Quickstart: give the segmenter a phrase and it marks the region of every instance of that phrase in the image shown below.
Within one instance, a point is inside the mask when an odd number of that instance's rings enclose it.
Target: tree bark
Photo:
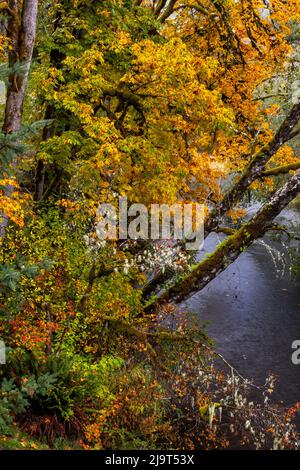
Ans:
[[[174,10],[175,5],[177,2],[177,0],[169,0],[169,3],[162,8],[159,13],[162,15],[158,16],[158,20],[162,23],[163,23],[170,17]],[[168,2],[161,2],[166,4]]]
[[[284,186],[274,193],[269,202],[265,203],[255,216],[216,248],[214,252],[193,267],[191,272],[184,276],[179,278],[169,287],[164,290],[157,296],[148,302],[146,307],[146,311],[154,308],[156,304],[165,301],[171,301],[180,302],[184,301],[192,295],[202,289],[232,263],[237,259],[241,252],[251,245],[256,239],[262,237],[270,227],[274,219],[300,192],[300,171],[299,171],[289,179]]]
[[[8,30],[7,35],[11,42],[11,48],[8,59],[10,71],[3,129],[4,133],[10,133],[19,131],[21,127],[24,101],[28,76],[31,63],[36,31],[38,0],[24,0],[20,19],[19,8],[19,0],[12,0],[8,1],[9,11]],[[21,71],[15,68],[22,67]]]

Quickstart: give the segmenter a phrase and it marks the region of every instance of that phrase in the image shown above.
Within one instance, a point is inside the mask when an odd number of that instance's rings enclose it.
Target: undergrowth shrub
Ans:
[[[123,364],[122,359],[111,357],[102,357],[98,363],[90,363],[88,359],[80,356],[63,353],[59,357],[52,355],[43,360],[33,353],[18,349],[9,351],[7,364],[1,372],[2,378],[0,391],[1,403],[4,410],[3,416],[8,416],[7,424],[11,423],[11,414],[16,416],[24,430],[41,438],[45,437],[49,444],[53,443],[55,437],[63,436],[78,437],[82,435],[88,407],[96,401],[100,401],[105,404],[110,402],[112,395],[110,388],[113,382],[113,377]],[[6,422],[4,420],[3,429]]]

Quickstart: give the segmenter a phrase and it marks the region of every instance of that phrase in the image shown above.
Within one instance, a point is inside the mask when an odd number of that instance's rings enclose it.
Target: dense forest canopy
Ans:
[[[7,365],[1,369],[0,410],[0,433],[9,432],[13,415],[23,430],[36,437],[46,436],[51,447],[57,436],[72,439],[83,448],[143,447],[185,448],[199,446],[206,448],[228,447],[231,435],[241,435],[241,442],[257,447],[293,447],[296,441],[290,420],[294,410],[285,415],[257,406],[252,408],[236,402],[236,388],[244,392],[245,383],[229,382],[232,397],[222,391],[227,382],[217,371],[206,378],[213,386],[198,378],[199,356],[209,363],[210,347],[205,335],[177,313],[176,304],[205,286],[239,256],[242,251],[276,225],[274,219],[300,192],[299,150],[300,88],[299,74],[300,6],[299,0],[52,0],[10,0],[0,3],[0,76],[6,93],[1,106],[2,130],[0,135],[1,183],[0,335],[8,349]],[[144,240],[101,241],[96,236],[97,209],[102,202],[117,205],[119,196],[126,196],[129,202],[146,205],[197,202],[205,207],[205,235],[218,230],[229,235],[210,256],[197,264],[181,244],[166,245]],[[262,193],[263,204],[251,220],[244,220],[243,201],[247,195]],[[225,412],[225,427],[214,425],[221,398]],[[193,431],[194,422],[185,421],[184,407],[197,417],[197,437]],[[173,329],[168,327],[170,318],[178,325]],[[236,410],[226,414],[226,405]],[[165,405],[166,394],[173,399]]]

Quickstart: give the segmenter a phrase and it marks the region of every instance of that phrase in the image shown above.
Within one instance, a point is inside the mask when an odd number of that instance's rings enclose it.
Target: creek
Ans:
[[[289,248],[291,243],[283,233],[276,241],[273,236],[268,234],[262,240],[258,240],[231,265],[200,292],[191,297],[184,305],[184,309],[197,314],[201,325],[205,324],[206,333],[215,341],[216,350],[222,354],[230,364],[238,370],[243,376],[253,380],[258,385],[263,384],[267,375],[271,372],[277,376],[277,382],[273,400],[282,401],[286,406],[300,401],[300,365],[293,365],[291,358],[293,351],[291,346],[293,341],[300,338],[300,281],[295,279],[291,272],[292,259]],[[199,258],[212,251],[217,244],[226,237],[222,235],[211,234],[207,239],[203,248],[199,254]],[[300,214],[289,208],[280,215],[279,222],[286,224],[297,224],[300,228]]]

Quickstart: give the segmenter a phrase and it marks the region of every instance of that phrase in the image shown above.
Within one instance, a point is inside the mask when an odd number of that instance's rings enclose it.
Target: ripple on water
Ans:
[[[264,240],[274,251],[273,256],[263,243],[256,242],[231,265],[199,293],[195,295],[184,304],[185,309],[198,313],[200,322],[210,322],[207,328],[207,332],[216,342],[217,349],[243,375],[253,379],[258,383],[263,383],[269,372],[275,373],[279,378],[274,398],[288,404],[300,401],[300,366],[293,365],[291,361],[292,350],[291,345],[295,339],[300,339],[300,290],[299,283],[292,279],[288,269],[283,269],[281,265],[282,260],[287,261],[288,252],[282,243],[265,236]],[[225,236],[212,234],[208,238],[202,251],[199,255],[199,260],[208,252],[212,251],[216,243],[223,240]],[[295,220],[294,212],[290,210],[284,212],[285,220]],[[272,258],[277,249],[280,255],[281,262]]]

